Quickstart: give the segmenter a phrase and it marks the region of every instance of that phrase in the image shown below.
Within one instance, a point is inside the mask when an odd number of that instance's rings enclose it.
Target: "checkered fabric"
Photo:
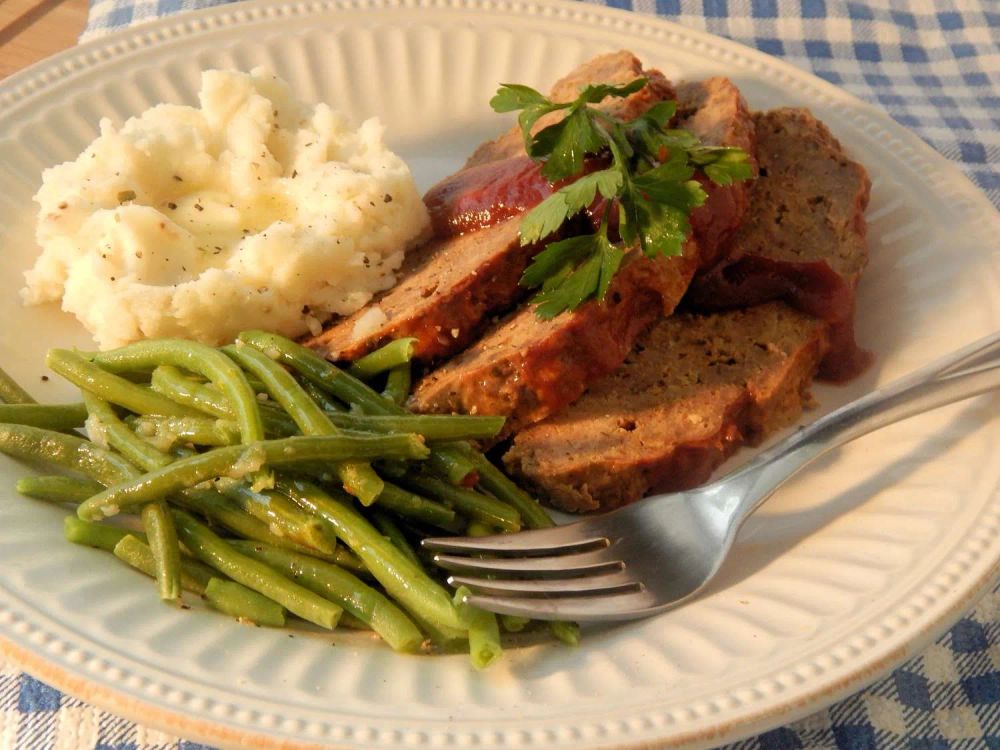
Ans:
[[[1000,206],[1000,2],[996,0],[793,0],[606,0],[606,4],[667,17],[684,25],[725,36],[791,62],[880,107],[958,165]],[[1000,585],[932,647],[872,687],[802,721],[729,746],[726,750],[753,750],[906,748],[912,750],[1000,749]],[[204,747],[138,726],[62,694],[0,661],[0,749],[194,750]],[[84,39],[179,11],[221,4],[227,0],[94,0]]]

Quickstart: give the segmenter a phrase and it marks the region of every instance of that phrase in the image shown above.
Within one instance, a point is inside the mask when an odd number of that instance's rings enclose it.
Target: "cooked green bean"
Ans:
[[[23,425],[0,424],[0,451],[15,458],[32,461],[42,461],[80,473],[107,486],[138,477],[140,473],[133,465],[119,455],[103,449],[84,439],[76,436]]]
[[[520,514],[511,506],[492,497],[453,485],[440,479],[426,475],[415,473],[407,477],[404,483],[412,486],[427,495],[440,500],[472,519],[507,532],[515,532],[520,530],[521,526]]]
[[[455,605],[460,615],[468,628],[470,659],[474,667],[479,670],[485,669],[503,655],[497,618],[493,613],[483,610],[468,603],[467,599],[470,593],[466,586],[461,586],[456,591],[454,599]]]
[[[568,646],[578,646],[580,638],[580,629],[579,625],[573,622],[559,621],[550,621],[548,624],[551,632],[559,641]]]
[[[214,490],[195,488],[182,491],[171,496],[171,502],[187,510],[191,511],[228,530],[246,539],[261,542],[334,562],[341,566],[365,575],[366,570],[360,560],[344,547],[337,547],[331,555],[301,545],[288,539],[274,535],[266,524],[248,515],[220,493]]]
[[[83,396],[86,408],[90,415],[87,424],[91,439],[98,443],[105,443],[116,450],[133,464],[147,471],[161,468],[172,462],[173,458],[140,439],[118,416],[107,401],[91,393],[84,391]]]
[[[76,353],[67,350],[50,349],[46,357],[46,362],[49,368],[83,390],[94,394],[109,402],[114,403],[140,414],[156,414],[172,416],[192,416],[197,414],[190,409],[140,385],[138,385],[105,370]]]
[[[280,604],[291,612],[308,621],[328,629],[334,628],[343,611],[340,606],[323,598],[282,576],[263,563],[237,552],[187,512],[177,510],[174,515],[178,533],[187,548],[195,557],[238,582]]]
[[[41,405],[33,403],[18,403],[12,404],[0,403],[0,423],[22,424],[59,431],[75,429],[83,426],[87,416],[87,411],[83,404],[49,405]]]
[[[238,336],[238,341],[258,349],[271,359],[283,363],[317,386],[345,403],[358,406],[364,413],[372,415],[408,415],[406,410],[373,390],[361,381],[323,359],[307,348],[279,335],[261,331],[245,331]],[[472,465],[454,445],[432,446],[430,462],[433,469],[447,471],[448,479],[457,485],[472,471]]]
[[[309,381],[303,380],[300,384],[318,406],[327,414],[334,413],[339,413],[347,411],[345,407]]]
[[[118,541],[112,551],[116,557],[137,570],[152,578],[156,578],[157,565],[153,552],[148,544],[140,539],[134,533],[129,532]],[[218,575],[214,570],[197,561],[185,558],[181,563],[181,575],[180,582],[183,589],[199,595],[204,594],[209,580]]]
[[[377,529],[398,549],[413,563],[418,566],[423,567],[422,562],[400,528],[396,524],[388,514],[373,508],[372,519]]]
[[[268,394],[290,415],[304,435],[335,435],[340,432],[324,412],[289,373],[278,364],[253,347],[241,345],[223,347],[223,352],[262,381]],[[384,484],[368,463],[355,461],[334,464],[331,468],[341,481],[346,491],[357,497],[363,505],[371,505],[382,491]]]
[[[234,419],[235,412],[224,395],[216,388],[196,382],[182,374],[177,368],[167,365],[158,367],[153,371],[151,385],[153,390],[181,404],[219,418]],[[297,428],[293,420],[286,414],[278,409],[269,408],[264,404],[260,404],[260,414],[267,436],[289,436],[297,433]]]
[[[164,501],[149,503],[142,508],[141,516],[155,563],[155,570],[161,601],[178,601],[181,593],[181,572],[180,549],[172,517]]]
[[[196,445],[215,447],[235,445],[241,441],[238,426],[231,420],[206,417],[165,417],[143,416],[134,419],[133,426],[137,434],[163,450],[168,450],[178,443],[190,443]]]
[[[461,531],[462,525],[451,508],[408,491],[386,481],[384,490],[378,501],[376,506],[389,510],[401,516],[426,523],[450,531]]]
[[[285,538],[328,555],[332,555],[336,547],[335,539],[328,531],[328,527],[319,520],[304,511],[286,497],[278,493],[269,491],[256,492],[246,484],[234,483],[233,485],[222,489],[223,494],[249,515],[266,524],[273,535]]]
[[[396,404],[402,406],[406,401],[410,394],[412,378],[411,364],[407,363],[392,368],[388,373],[382,396]]]
[[[344,436],[305,436],[258,442],[253,444],[220,448],[178,460],[167,466],[130,481],[117,484],[83,503],[77,510],[82,519],[93,520],[113,515],[125,507],[157,500],[211,478],[222,476],[240,478],[256,472],[266,465],[273,467],[304,461],[327,460],[333,461],[384,456],[417,459],[426,457],[427,449],[416,436],[403,434],[365,437]]]
[[[402,338],[394,340],[353,362],[349,368],[350,374],[359,379],[366,381],[378,374],[410,362],[414,353],[416,338]]]
[[[31,498],[58,503],[69,503],[78,504],[104,489],[104,485],[89,479],[63,476],[58,475],[27,477],[20,479],[16,482],[15,488],[18,493]]]
[[[536,500],[522,490],[495,466],[482,454],[467,446],[463,446],[462,451],[472,464],[478,474],[480,484],[498,499],[507,503],[518,511],[524,524],[530,529],[548,528],[554,525],[548,514]]]
[[[473,520],[468,523],[464,532],[466,536],[473,537],[481,537],[490,536],[498,533],[498,530],[482,522]]]
[[[428,467],[436,473],[446,478],[451,484],[458,485],[474,484],[478,479],[474,466],[462,453],[458,447],[458,443],[436,445],[428,461]]]
[[[126,536],[135,533],[121,528],[84,521],[74,516],[67,516],[64,520],[64,535],[66,540],[76,544],[104,550],[112,553],[116,545]],[[146,535],[137,535],[144,539]]]
[[[339,538],[358,555],[375,578],[403,607],[435,625],[453,629],[462,629],[462,624],[446,591],[378,532],[370,523],[353,508],[332,498],[314,485],[304,481],[279,479],[277,488],[301,506],[329,523]]]
[[[0,367],[0,402],[8,404],[31,404],[35,403],[35,399],[25,390],[6,372]]]
[[[348,615],[358,619],[363,625],[372,628],[393,650],[409,652],[416,651],[423,639],[421,633],[405,613],[385,596],[350,573],[336,566],[302,555],[259,543],[232,540],[231,545],[239,552],[269,565],[311,591],[342,606],[345,611],[341,623],[347,625]]]
[[[505,417],[450,415],[419,415],[415,414],[371,416],[359,414],[343,413],[327,413],[327,416],[336,427],[364,431],[371,431],[383,433],[394,432],[410,432],[420,434],[428,440],[444,440],[449,441],[470,439],[475,440],[492,438],[501,430],[505,421]]]
[[[118,349],[94,355],[94,363],[112,371],[153,369],[160,365],[168,364],[205,376],[225,395],[232,409],[244,443],[249,444],[264,439],[264,430],[256,396],[240,368],[221,352],[206,345],[191,341],[170,339],[162,339],[137,342]]]
[[[209,581],[205,591],[205,599],[214,608],[241,621],[247,621],[260,625],[271,627],[283,627],[285,623],[285,611],[282,606],[263,595],[238,583],[214,577]]]
[[[504,614],[498,616],[499,621],[503,628],[506,632],[515,633],[520,632],[531,622],[530,618],[514,615]]]

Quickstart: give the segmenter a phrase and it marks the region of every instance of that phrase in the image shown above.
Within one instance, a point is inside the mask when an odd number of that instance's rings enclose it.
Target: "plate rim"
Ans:
[[[801,68],[737,42],[655,16],[566,0],[317,0],[284,4],[279,0],[249,0],[170,16],[102,35],[26,68],[0,83],[0,109],[12,112],[46,91],[48,87],[104,63],[157,46],[276,17],[307,17],[313,14],[346,11],[390,12],[394,9],[428,9],[489,15],[496,12],[515,12],[550,16],[554,12],[588,26],[612,24],[620,28],[660,27],[778,70],[808,83],[826,103],[844,112],[848,105],[887,130],[946,176],[954,191],[969,202],[957,208],[984,228],[994,221],[1000,228],[1000,217],[988,199],[957,166],[875,106]],[[707,730],[692,730],[657,739],[657,746],[696,745],[734,740],[800,718],[861,689],[913,655],[946,630],[1000,575],[1000,550],[997,557],[971,585],[967,585],[938,616],[907,641],[873,662],[862,662],[832,683],[797,695],[792,706],[786,698]],[[0,648],[14,664],[63,691],[138,722],[214,743],[258,747],[331,747],[327,744],[295,743],[277,736],[241,729],[160,707],[132,694],[89,681],[81,668],[77,674],[47,660],[41,650],[20,646],[3,635],[15,619],[7,609],[0,609]],[[607,746],[623,749],[648,745],[648,739],[624,737]]]

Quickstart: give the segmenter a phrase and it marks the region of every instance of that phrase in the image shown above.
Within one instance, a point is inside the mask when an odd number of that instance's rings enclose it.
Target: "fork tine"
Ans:
[[[548,557],[503,558],[479,558],[436,554],[433,558],[434,562],[445,569],[461,573],[469,573],[483,575],[498,574],[529,575],[553,578],[560,577],[564,578],[620,572],[624,567],[623,563],[610,557],[604,552],[589,552],[585,553]]]
[[[425,548],[437,552],[449,552],[473,554],[558,555],[607,548],[611,542],[606,536],[570,531],[571,527],[564,526],[550,529],[523,531],[516,534],[504,534],[481,537],[439,537],[422,539],[421,545]],[[574,538],[574,533],[579,534],[579,538]]]
[[[465,576],[449,576],[448,583],[455,587],[466,585],[475,594],[507,596],[572,596],[587,595],[592,596],[617,594],[642,591],[644,585],[623,573],[567,579],[487,579]]]
[[[467,599],[471,604],[496,613],[523,616],[533,619],[555,620],[608,621],[631,619],[659,609],[655,596],[647,589],[637,592],[610,595],[548,598],[538,597],[496,596],[473,594]]]

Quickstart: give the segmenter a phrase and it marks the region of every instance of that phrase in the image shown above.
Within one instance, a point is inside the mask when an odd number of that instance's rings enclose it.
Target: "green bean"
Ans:
[[[87,415],[87,411],[83,404],[49,405],[42,405],[31,403],[22,403],[10,404],[0,403],[0,422],[5,423],[22,424],[59,431],[75,429],[83,426]]]
[[[417,613],[431,623],[445,628],[462,629],[462,624],[446,591],[378,532],[368,521],[349,505],[337,501],[312,484],[299,480],[280,480],[276,487],[302,507],[329,523],[338,537],[360,557],[368,569],[390,595],[411,613]]]
[[[520,632],[531,622],[530,618],[519,616],[506,614],[498,615],[499,621],[503,628],[506,632],[515,633]]]
[[[458,443],[435,446],[431,456],[428,461],[428,467],[436,473],[444,477],[451,483],[455,485],[462,485],[468,483],[474,484],[479,478],[472,463],[463,455],[458,447]]]
[[[401,516],[426,523],[450,531],[460,531],[463,525],[459,522],[454,511],[448,507],[401,488],[394,484],[386,482],[384,490],[377,503],[378,507],[391,511]]]
[[[46,362],[48,367],[85,391],[92,393],[106,400],[141,414],[157,414],[173,416],[192,416],[195,412],[150,390],[104,370],[78,354],[67,350],[53,349],[47,353]]]
[[[345,611],[340,623],[350,624],[349,616],[375,631],[395,651],[414,652],[423,640],[421,633],[405,613],[383,594],[337,566],[278,548],[246,541],[232,541],[231,545],[239,552],[269,565],[311,591],[342,606]]]
[[[125,529],[83,521],[74,516],[67,516],[64,520],[64,535],[66,540],[78,545],[87,546],[112,552],[117,544],[126,536],[133,533]],[[146,535],[138,535],[144,539]]]
[[[339,431],[324,412],[309,396],[288,372],[255,348],[244,345],[223,347],[223,352],[244,368],[262,380],[268,393],[290,415],[304,435],[337,435]],[[359,499],[363,505],[371,505],[382,491],[384,484],[368,463],[354,461],[334,464],[331,468],[343,483],[345,490]]]
[[[90,415],[87,425],[90,436],[95,442],[104,443],[115,449],[131,463],[147,471],[163,467],[172,462],[172,458],[139,438],[117,415],[107,401],[91,393],[84,391],[83,396],[85,406]]]
[[[141,504],[166,497],[172,493],[218,476],[240,478],[258,471],[266,464],[273,467],[301,461],[334,460],[386,456],[417,459],[426,457],[427,449],[415,435],[358,437],[339,435],[337,436],[295,437],[222,448],[178,460],[167,466],[130,481],[119,483],[81,504],[77,510],[82,519],[93,520],[114,515],[124,507]]]
[[[43,461],[60,467],[78,472],[106,486],[138,477],[140,473],[133,465],[120,456],[103,449],[80,437],[23,425],[0,424],[0,451],[15,458],[32,461]]]
[[[404,408],[383,397],[359,380],[323,359],[307,348],[279,335],[260,331],[246,331],[237,336],[239,341],[258,349],[271,359],[283,363],[320,388],[330,393],[345,403],[358,406],[364,413],[372,415],[404,415],[409,414]],[[431,468],[447,471],[448,479],[458,485],[472,470],[471,464],[455,446],[433,446],[430,458]]]
[[[152,578],[156,578],[157,565],[153,552],[148,544],[140,539],[133,533],[128,533],[117,542],[112,551],[116,557],[137,570]],[[183,589],[199,595],[204,594],[209,580],[217,575],[216,571],[195,560],[183,559],[181,563],[181,573],[180,582]]]
[[[0,367],[0,402],[8,404],[31,404],[35,403],[35,399],[25,390],[6,372]]]
[[[452,485],[440,479],[420,474],[412,474],[404,481],[429,496],[441,500],[469,518],[508,532],[520,531],[521,526],[520,514],[514,508],[492,497]]]
[[[498,533],[498,530],[482,522],[473,520],[467,524],[464,534],[470,537],[481,537],[490,536]]]
[[[272,534],[285,538],[328,555],[332,555],[336,547],[335,540],[321,521],[308,514],[281,494],[269,491],[256,492],[244,484],[238,483],[221,490],[223,494],[249,515],[266,524]]]
[[[347,411],[345,407],[309,381],[303,380],[300,384],[317,405],[329,416],[331,412],[334,413],[341,413]]]
[[[161,600],[175,602],[179,600],[181,592],[181,572],[180,549],[172,517],[164,501],[149,503],[143,507],[141,515],[143,524],[156,565],[155,570]]]
[[[333,424],[340,428],[386,433],[391,432],[410,432],[420,434],[427,440],[443,440],[488,439],[494,437],[502,428],[505,421],[505,417],[450,415],[416,415],[418,414],[373,416],[345,413],[326,413]]]
[[[260,625],[272,627],[283,627],[285,623],[285,611],[282,606],[263,595],[238,583],[214,577],[209,581],[205,591],[205,599],[214,608],[241,621],[247,621]]]
[[[200,560],[238,582],[280,604],[291,612],[308,621],[328,629],[334,628],[343,611],[340,606],[324,599],[278,574],[265,564],[237,552],[188,513],[178,510],[173,513],[178,533],[188,550]]]
[[[382,396],[396,404],[402,406],[406,401],[410,394],[412,378],[411,365],[407,363],[392,368],[388,373]]]
[[[216,389],[194,381],[184,376],[178,369],[171,366],[160,366],[154,370],[151,383],[153,390],[181,404],[219,418],[234,419],[235,412],[224,395]],[[277,409],[270,409],[264,404],[260,404],[260,414],[267,436],[287,436],[296,434],[297,428],[293,420],[285,413]]]
[[[498,624],[496,616],[492,613],[474,606],[467,602],[470,592],[465,586],[461,586],[456,591],[454,599],[456,608],[468,627],[468,635],[471,664],[478,670],[482,670],[488,667],[502,655],[502,649]]]
[[[78,504],[104,489],[104,485],[92,480],[58,475],[26,477],[18,480],[14,488],[18,493],[31,498],[58,503],[71,503]]]
[[[578,624],[572,622],[560,621],[550,621],[548,624],[551,632],[559,641],[568,646],[578,646],[580,638],[580,629]]]
[[[136,432],[142,437],[164,450],[168,450],[178,443],[190,443],[196,445],[216,447],[234,445],[240,442],[239,426],[227,419],[216,419],[205,417],[160,417],[142,416],[134,419],[133,425]]]
[[[390,342],[352,363],[349,368],[350,374],[359,379],[366,381],[378,374],[410,362],[414,353],[416,338],[400,338]]]
[[[418,566],[423,567],[422,562],[411,545],[401,530],[387,513],[374,509],[372,513],[372,519],[377,529],[398,549],[413,563]]]
[[[529,529],[549,528],[554,525],[548,514],[536,500],[522,490],[482,454],[464,445],[462,451],[471,462],[479,476],[479,483],[498,499],[514,507],[520,515],[523,522]]]
[[[96,355],[93,360],[99,365],[113,371],[152,369],[159,365],[168,364],[205,376],[225,395],[232,409],[244,443],[249,444],[264,439],[264,430],[256,397],[241,369],[220,351],[193,341],[164,339],[137,342],[121,348]]]

